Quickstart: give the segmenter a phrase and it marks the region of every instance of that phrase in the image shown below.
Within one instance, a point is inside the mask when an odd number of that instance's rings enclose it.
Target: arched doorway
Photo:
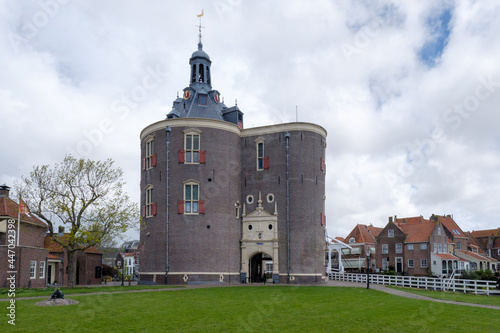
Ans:
[[[258,253],[253,255],[249,261],[249,282],[254,283],[272,282],[273,266],[273,262],[272,257],[265,253]]]

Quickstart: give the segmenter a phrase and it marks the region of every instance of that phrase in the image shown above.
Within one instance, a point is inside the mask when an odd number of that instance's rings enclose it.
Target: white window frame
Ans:
[[[154,153],[154,139],[150,138],[146,143],[146,166],[145,164],[146,170],[153,168],[152,167],[152,156]]]
[[[184,151],[185,156],[184,163],[187,164],[199,164],[200,157],[201,143],[201,131],[197,131],[192,129],[184,132]],[[190,140],[190,144],[188,144],[188,137]],[[195,143],[197,140],[197,147],[195,147]]]
[[[388,237],[392,238],[393,236],[394,238],[394,229],[388,229]]]
[[[421,243],[420,246],[420,250],[427,250],[427,243]]]
[[[199,215],[200,188],[200,183],[195,181],[188,181],[183,184],[183,188],[184,210],[184,214],[189,215]],[[190,188],[189,193],[190,194],[189,198],[187,197],[188,193],[187,188]],[[196,196],[194,195],[195,193],[194,188],[196,188]]]
[[[39,266],[39,277],[40,279],[44,279],[45,277],[45,261],[40,261]]]
[[[152,205],[154,202],[154,189],[153,185],[148,185],[146,188],[145,192],[146,198],[145,209],[146,207],[145,217],[152,217]]]
[[[428,264],[427,259],[421,259],[421,268],[427,268],[428,266]]]
[[[413,250],[413,244],[408,244],[407,246],[407,250]]]
[[[264,166],[265,146],[265,139],[261,137],[260,137],[255,140],[256,146],[256,165],[257,171],[261,171],[264,170]],[[262,149],[258,148],[262,147]]]
[[[497,251],[497,255],[499,255],[500,257],[500,247]]]
[[[438,253],[442,253],[442,245],[440,242],[438,245]]]
[[[382,244],[382,254],[388,254],[389,252],[389,245],[387,244]]]
[[[385,271],[387,270],[389,265],[388,266],[388,262],[387,258],[382,258],[382,270]]]
[[[36,261],[31,261],[30,264],[30,279],[36,279],[36,265],[37,267]]]
[[[408,259],[408,268],[414,268],[414,259]]]
[[[456,248],[457,250],[461,250],[461,243],[459,240],[456,244]],[[500,248],[499,250],[499,256],[500,254]]]
[[[433,243],[433,253],[439,253],[437,252],[438,250],[437,243]]]
[[[403,253],[403,244],[401,243],[396,243],[395,246],[395,252],[398,253]]]
[[[437,229],[437,234],[440,235],[441,235],[441,229],[439,226]]]

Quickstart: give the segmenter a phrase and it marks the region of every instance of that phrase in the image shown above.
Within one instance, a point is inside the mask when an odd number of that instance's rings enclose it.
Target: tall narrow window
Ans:
[[[31,261],[30,264],[30,279],[35,279],[36,277],[36,261]]]
[[[197,133],[187,133],[184,137],[184,150],[185,158],[184,163],[189,164],[196,164],[200,163],[200,135]]]
[[[44,277],[45,279],[45,261],[40,261],[39,264],[40,264],[39,267],[39,278],[43,279]]]
[[[145,168],[146,170],[156,166],[156,154],[154,154],[154,141],[155,140],[151,139],[150,140],[146,142],[146,151]]]
[[[396,253],[402,253],[402,249],[403,249],[402,243],[396,243],[395,245],[395,249]]]
[[[146,203],[144,207],[144,214],[143,212],[144,217],[148,217],[155,216],[156,214],[156,202],[154,202],[154,197],[153,186],[148,186],[146,189],[146,194],[145,192],[146,198]]]
[[[257,171],[260,171],[265,169],[269,169],[269,158],[264,155],[265,150],[264,145],[264,141],[266,140],[260,137],[255,140],[256,144],[256,153]]]
[[[204,66],[205,65],[201,64],[199,66],[199,82],[205,82],[204,77]]]
[[[199,212],[199,184],[193,183],[188,183],[184,185],[184,213],[187,214],[198,214]]]

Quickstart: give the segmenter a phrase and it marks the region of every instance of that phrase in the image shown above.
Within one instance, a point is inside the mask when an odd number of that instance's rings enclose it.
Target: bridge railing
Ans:
[[[369,275],[371,284],[378,284],[402,287],[417,288],[429,290],[450,291],[468,293],[490,295],[500,295],[500,290],[495,289],[497,285],[495,281],[457,279],[435,278],[429,277],[403,276],[372,274]],[[367,284],[367,274],[351,273],[341,273],[331,272],[328,279],[332,280],[352,282],[362,283]]]

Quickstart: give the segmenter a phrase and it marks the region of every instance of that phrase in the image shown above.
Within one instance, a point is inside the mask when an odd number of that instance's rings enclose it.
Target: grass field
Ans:
[[[399,297],[371,289],[356,288],[275,286],[235,286],[192,289],[187,289],[81,296],[69,297],[81,302],[76,305],[57,307],[39,307],[34,304],[41,300],[17,300],[16,305],[16,326],[14,331],[8,324],[5,314],[1,316],[0,332],[193,332],[373,332],[496,332],[500,326],[500,310],[495,310],[425,301]],[[0,302],[5,313],[8,302]]]

